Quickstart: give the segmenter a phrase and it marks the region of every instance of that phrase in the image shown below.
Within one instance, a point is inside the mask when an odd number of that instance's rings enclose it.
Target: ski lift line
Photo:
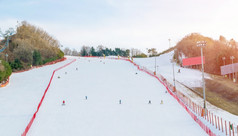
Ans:
[[[10,37],[12,34],[12,33],[9,34],[11,35],[6,38],[8,39],[7,40],[4,46],[2,46],[4,47],[0,49],[0,53],[4,51],[7,47],[9,44],[9,40],[10,42],[11,37]]]

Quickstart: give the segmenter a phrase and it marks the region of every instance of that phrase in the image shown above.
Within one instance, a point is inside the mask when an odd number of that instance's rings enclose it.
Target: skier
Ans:
[[[86,101],[87,100],[87,96],[85,96]]]
[[[151,100],[149,100],[148,104],[151,104]]]
[[[78,70],[78,68],[75,69]]]
[[[160,104],[163,104],[163,100],[162,99]]]
[[[66,105],[65,104],[65,100],[63,100],[62,106]]]
[[[121,104],[121,100],[119,100],[119,104]]]

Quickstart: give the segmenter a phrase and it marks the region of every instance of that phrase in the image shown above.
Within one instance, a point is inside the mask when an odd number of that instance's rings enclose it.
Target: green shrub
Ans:
[[[48,58],[44,60],[43,59],[43,64],[45,64],[49,62],[51,62],[57,60],[57,57],[52,57],[54,58]]]
[[[59,53],[57,55],[58,58],[63,58],[64,56],[64,52],[60,50],[59,49]]]
[[[20,70],[24,67],[23,66],[19,59],[15,59],[13,62],[9,62],[11,69],[16,70]]]
[[[3,60],[1,60],[1,64],[3,67],[4,68],[0,70],[0,80],[2,83],[2,81],[7,79],[12,73],[12,70],[9,64]]]
[[[134,56],[132,57],[137,58],[146,58],[148,56],[146,54],[142,53],[142,54]]]
[[[40,52],[35,50],[33,53],[33,64],[34,66],[41,65],[42,64],[42,60]]]

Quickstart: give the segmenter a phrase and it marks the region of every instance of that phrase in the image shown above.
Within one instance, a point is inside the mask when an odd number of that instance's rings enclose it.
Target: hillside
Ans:
[[[0,55],[0,59],[3,60],[7,61],[11,67],[12,71],[16,71],[28,69],[32,67],[33,66],[42,65],[48,62],[63,58],[64,54],[63,53],[59,48],[60,45],[58,41],[47,33],[47,32],[42,29],[30,24],[25,21],[23,21],[17,28],[15,34],[12,35],[10,40],[9,45]],[[3,42],[5,41],[7,40],[3,40]]]

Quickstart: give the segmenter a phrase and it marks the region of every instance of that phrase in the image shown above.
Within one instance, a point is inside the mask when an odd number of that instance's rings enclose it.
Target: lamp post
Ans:
[[[233,60],[235,57],[234,56],[230,56],[230,58],[232,62],[232,76],[233,82],[235,82],[234,73],[234,71]]]
[[[202,78],[203,92],[204,104],[205,116],[206,114],[206,103],[205,88],[204,74],[204,70],[203,57],[203,47],[206,46],[206,41],[198,41],[197,43],[197,47],[201,47],[201,55],[202,69]]]
[[[225,65],[225,59],[227,58],[223,57],[222,58],[224,67]],[[226,77],[226,75],[223,76]]]
[[[225,64],[225,59],[227,58],[223,57],[222,56],[223,64],[224,66]]]

